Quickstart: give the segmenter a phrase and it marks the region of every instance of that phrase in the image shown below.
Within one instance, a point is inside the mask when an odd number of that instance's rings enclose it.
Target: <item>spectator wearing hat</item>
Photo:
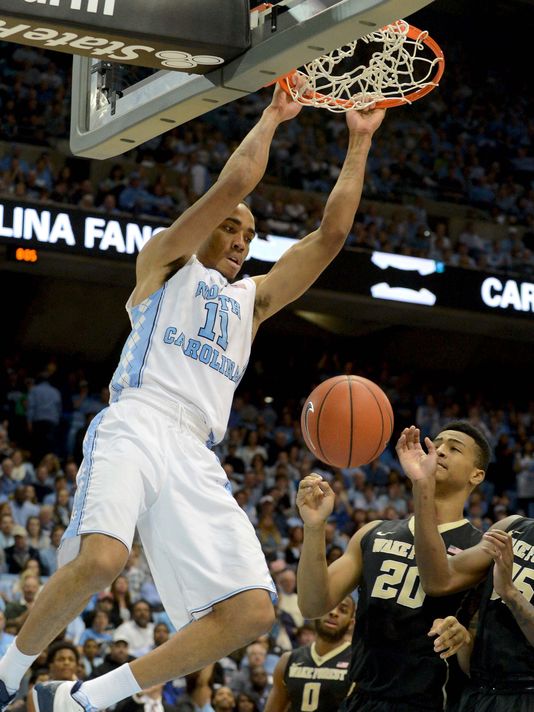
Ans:
[[[15,545],[5,548],[5,562],[8,574],[18,574],[22,572],[25,566],[30,559],[34,559],[39,562],[42,572],[43,567],[38,550],[30,546],[28,540],[28,532],[23,526],[15,525],[12,529],[12,534],[14,538]]]
[[[135,657],[129,654],[129,642],[121,632],[117,630],[112,635],[112,641],[109,647],[109,651],[105,656],[103,662],[94,669],[89,678],[91,679],[98,677],[118,668],[122,665],[134,661]]]

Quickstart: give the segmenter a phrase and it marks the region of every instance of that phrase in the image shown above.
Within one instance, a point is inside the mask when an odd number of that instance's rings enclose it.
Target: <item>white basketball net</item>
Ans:
[[[294,100],[305,105],[321,107],[336,112],[365,109],[378,102],[385,100],[394,100],[398,103],[411,103],[409,96],[426,87],[438,85],[433,80],[436,64],[442,61],[438,56],[423,56],[428,32],[422,30],[414,40],[407,36],[411,26],[402,19],[318,58],[300,68],[296,73],[306,81],[298,81],[298,90],[288,78],[287,87]],[[379,43],[384,46],[379,51],[373,52],[370,61],[365,65],[361,64],[338,76],[334,74],[340,62],[355,55],[356,51],[362,44]]]

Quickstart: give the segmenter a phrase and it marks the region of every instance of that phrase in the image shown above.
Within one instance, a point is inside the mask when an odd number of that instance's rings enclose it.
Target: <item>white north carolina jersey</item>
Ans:
[[[247,365],[251,348],[255,292],[255,283],[248,277],[232,284],[218,271],[204,267],[194,255],[160,289],[135,306],[131,306],[131,297],[126,306],[132,325],[132,330],[124,346],[119,364],[110,383],[111,402],[116,402],[127,389],[138,389],[139,395],[188,403],[197,407],[204,416],[209,432],[209,445],[219,442],[224,436],[234,393]]]

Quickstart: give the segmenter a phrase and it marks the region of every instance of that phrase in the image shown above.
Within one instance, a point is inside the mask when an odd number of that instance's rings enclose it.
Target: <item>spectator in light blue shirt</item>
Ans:
[[[32,437],[33,453],[35,460],[39,461],[46,452],[55,452],[56,450],[58,428],[62,411],[62,403],[60,391],[48,382],[48,374],[44,373],[37,380],[37,384],[29,392],[27,404],[27,417],[28,429]]]
[[[103,610],[96,610],[93,619],[91,627],[85,630],[82,634],[77,645],[83,646],[86,640],[91,639],[100,643],[112,641],[112,636],[109,630],[110,623],[108,613]]]

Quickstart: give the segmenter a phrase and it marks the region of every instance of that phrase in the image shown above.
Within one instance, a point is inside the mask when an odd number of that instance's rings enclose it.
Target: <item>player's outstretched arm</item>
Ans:
[[[271,103],[264,111],[259,120],[230,157],[214,185],[179,217],[170,227],[157,234],[147,243],[138,256],[137,265],[137,276],[138,282],[154,272],[162,271],[166,274],[169,265],[196,252],[199,246],[228,215],[256,186],[262,178],[266,169],[271,144],[275,131],[280,124],[295,117],[303,109],[301,105],[293,101],[289,95],[276,85]]]
[[[415,544],[416,558],[422,586],[427,594],[438,596],[447,594],[472,587],[484,577],[491,563],[491,559],[479,544],[450,558],[447,555],[444,542],[439,533],[435,505],[435,496],[437,457],[436,449],[429,438],[425,438],[426,453],[420,442],[420,431],[414,426],[403,430],[396,446],[396,451],[403,470],[412,481],[416,522],[415,531]]]
[[[297,495],[297,506],[304,525],[304,537],[297,572],[297,587],[299,608],[305,618],[317,618],[332,610],[348,595],[355,589],[359,582],[362,568],[361,539],[366,532],[378,525],[380,521],[373,521],[357,532],[352,538],[344,554],[328,567],[326,559],[325,525],[333,509],[335,496],[329,484],[318,475],[312,474],[304,478],[300,483]]]
[[[483,535],[482,545],[495,562],[493,577],[495,591],[510,610],[529,643],[534,646],[534,607],[512,580],[514,558],[512,538],[510,533],[496,529],[492,529]],[[531,594],[531,587],[527,584],[529,597]]]
[[[301,240],[286,252],[266,275],[254,278],[257,286],[256,311],[256,321],[257,325],[299,297],[306,291],[340,251],[353,225],[354,217],[360,201],[367,158],[373,134],[380,125],[384,116],[384,110],[374,110],[363,112],[351,111],[346,113],[349,132],[349,145],[342,169],[335,185],[327,201],[321,223],[318,229]]]
[[[264,708],[264,712],[288,712],[290,705],[290,701],[286,686],[284,681],[284,677],[290,654],[290,652],[285,652],[277,663],[273,675],[273,684]]]

